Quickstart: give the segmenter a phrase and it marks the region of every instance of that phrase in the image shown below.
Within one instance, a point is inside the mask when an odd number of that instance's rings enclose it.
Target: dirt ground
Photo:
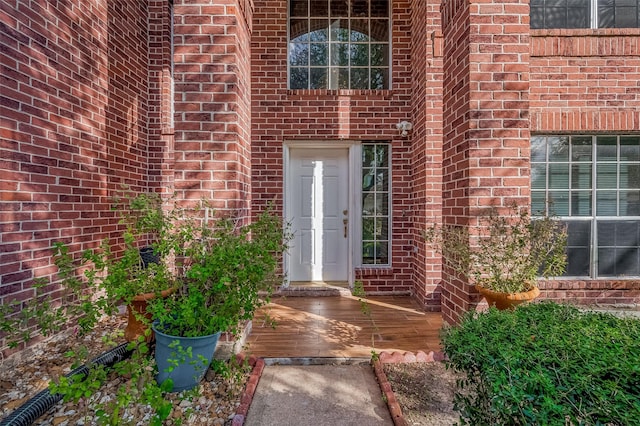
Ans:
[[[453,398],[455,387],[456,375],[446,368],[442,362],[415,362],[413,363],[385,363],[383,367],[388,380],[399,403],[404,417],[408,426],[438,426],[450,425],[459,422],[459,417],[453,408]]]

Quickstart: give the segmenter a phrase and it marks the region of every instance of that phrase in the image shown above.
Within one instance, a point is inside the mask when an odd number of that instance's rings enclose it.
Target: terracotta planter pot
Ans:
[[[486,299],[489,306],[494,306],[500,310],[513,309],[518,305],[535,299],[540,294],[540,290],[535,286],[530,290],[526,292],[516,293],[506,293],[493,291],[477,285],[475,287],[482,296]]]
[[[149,327],[137,318],[141,315],[150,322],[151,314],[147,311],[148,301],[156,298],[156,293],[147,293],[135,296],[127,306],[128,322],[124,332],[124,336],[128,342],[134,341],[140,336],[144,336]],[[161,292],[160,296],[164,298],[176,291],[175,287]],[[152,342],[154,339],[153,330],[146,338],[146,342]]]

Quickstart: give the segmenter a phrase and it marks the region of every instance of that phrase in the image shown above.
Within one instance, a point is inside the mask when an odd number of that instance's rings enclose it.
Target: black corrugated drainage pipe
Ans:
[[[62,399],[62,395],[58,394],[51,394],[47,388],[37,394],[14,411],[6,418],[0,422],[0,426],[28,426],[45,413],[58,402]],[[71,377],[79,374],[84,379],[88,373],[89,369],[86,365],[97,364],[109,367],[118,362],[127,358],[131,355],[132,350],[128,349],[129,343],[124,343],[102,354],[93,359],[87,364],[77,368],[64,376]]]

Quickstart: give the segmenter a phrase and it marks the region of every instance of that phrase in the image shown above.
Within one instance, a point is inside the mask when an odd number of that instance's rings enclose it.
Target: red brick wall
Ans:
[[[158,138],[157,122],[149,123],[149,101],[148,44],[150,40],[147,4],[143,2],[92,0],[78,0],[66,2],[38,2],[4,1],[0,4],[0,20],[3,48],[0,54],[2,77],[0,86],[0,303],[31,298],[34,293],[32,285],[35,278],[56,279],[50,249],[55,240],[70,242],[73,253],[97,245],[104,237],[113,237],[116,229],[114,214],[110,209],[110,199],[125,183],[135,191],[146,190],[150,171],[157,168],[155,161],[148,161],[151,137]],[[45,288],[55,296],[56,285]],[[0,351],[5,343],[0,339]]]
[[[179,198],[187,200],[209,199],[215,209],[240,217],[248,217],[251,197],[250,182],[250,80],[249,67],[251,54],[250,47],[251,2],[231,0],[209,0],[196,3],[188,1],[175,1],[174,49],[175,108],[175,186]]]
[[[395,126],[399,121],[412,119],[411,97],[412,83],[410,23],[411,0],[393,1],[392,56],[392,88],[385,91],[287,90],[287,1],[256,0],[253,21],[252,52],[252,171],[253,205],[259,210],[272,200],[282,212],[283,174],[283,144],[288,140],[306,141],[375,140],[392,141],[393,211],[392,241],[393,269],[379,271],[367,267],[356,272],[356,278],[362,280],[368,292],[412,292],[413,261],[412,208],[413,210],[411,164],[413,138],[400,138]]]
[[[536,133],[553,132],[640,132],[640,89],[637,84],[640,79],[640,29],[601,29],[596,31],[590,30],[533,30],[531,42],[531,131]]]
[[[590,30],[533,30],[530,49],[531,55],[531,133],[610,133],[614,134],[637,133],[640,129],[640,29],[601,29],[596,31]],[[541,282],[542,298],[586,304],[636,304],[640,302],[640,283],[637,279],[619,280],[603,280],[557,280]]]
[[[440,258],[432,251],[428,251],[422,234],[427,225],[441,220],[441,209],[442,181],[441,172],[442,150],[442,59],[439,5],[425,2],[421,0],[414,0],[411,5],[412,67],[412,119],[413,125],[411,153],[413,204],[411,211],[412,222],[411,237],[414,246],[413,267],[413,293],[420,304],[431,310],[440,310]]]
[[[514,0],[497,3],[472,0],[468,2],[452,1],[443,5],[444,61],[444,124],[443,165],[444,171],[443,222],[471,226],[470,233],[473,239],[477,215],[488,206],[504,207],[514,203],[523,206],[529,205],[529,163],[530,151],[529,114],[529,13],[528,0]],[[446,270],[443,277],[442,310],[445,321],[454,323],[463,312],[473,308],[479,297],[466,280],[449,275]]]

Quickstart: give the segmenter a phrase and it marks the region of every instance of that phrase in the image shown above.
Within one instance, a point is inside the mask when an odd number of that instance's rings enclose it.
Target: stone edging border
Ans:
[[[257,387],[260,378],[265,366],[265,362],[264,359],[251,356],[247,361],[249,365],[253,367],[240,400],[240,404],[237,408],[232,421],[232,426],[243,426]],[[246,360],[244,352],[235,356],[239,363],[242,363]]]
[[[415,354],[408,352],[399,352],[395,351],[391,353],[385,351],[380,353],[377,360],[373,361],[373,368],[380,387],[387,404],[390,413],[395,426],[407,426],[407,423],[403,416],[401,409],[385,373],[382,364],[389,363],[435,362],[445,361],[445,355],[441,352],[436,352],[432,351],[427,353],[420,351]],[[256,390],[259,381],[265,366],[265,359],[252,356],[247,361],[249,365],[253,367],[240,400],[240,404],[237,409],[232,421],[232,426],[243,426]],[[239,363],[245,362],[246,356],[244,353],[236,354],[236,358]]]
[[[441,352],[429,352],[428,354],[420,351],[416,354],[409,352],[402,353],[395,351],[393,353],[385,352],[380,353],[377,360],[373,361],[373,367],[380,387],[387,404],[390,413],[395,426],[407,426],[407,423],[402,413],[402,411],[389,382],[383,368],[383,364],[388,363],[401,363],[424,362],[439,362],[445,360],[445,355]]]

